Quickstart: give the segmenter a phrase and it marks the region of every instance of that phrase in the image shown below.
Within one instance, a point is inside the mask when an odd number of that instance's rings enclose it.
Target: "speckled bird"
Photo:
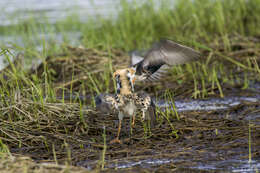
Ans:
[[[116,94],[114,95],[109,94],[101,96],[103,101],[101,101],[101,97],[96,98],[96,102],[99,106],[100,108],[98,109],[106,109],[104,105],[101,105],[101,102],[109,103],[111,110],[111,108],[118,111],[118,115],[119,123],[118,128],[117,137],[109,143],[122,143],[119,139],[121,129],[122,121],[124,117],[130,117],[132,121],[130,126],[134,127],[135,123],[135,117],[138,113],[142,114],[142,119],[145,120],[145,119],[149,120],[153,124],[155,120],[156,117],[155,112],[155,107],[153,102],[150,96],[146,93],[142,92],[137,92],[139,93],[134,92],[134,84],[135,80],[134,75],[135,71],[131,68],[125,68],[127,69],[122,69],[114,71],[113,77],[115,78],[117,87]]]
[[[135,81],[155,81],[163,77],[166,71],[174,65],[183,64],[190,61],[198,60],[200,56],[199,52],[198,52],[191,48],[181,45],[170,40],[162,40],[155,43],[145,54],[142,60],[128,68],[117,70],[114,72],[113,76],[116,82],[117,89],[115,95],[107,95],[102,99],[106,102],[114,109],[118,111],[119,124],[118,129],[117,137],[109,143],[122,143],[119,139],[121,129],[122,119],[126,116],[131,117],[132,121],[132,127],[135,123],[135,116],[139,111],[142,115],[142,119],[150,119],[153,123],[155,120],[155,107],[153,102],[150,96],[144,92],[138,93],[134,92],[134,87]],[[97,101],[97,105],[101,103],[100,98]],[[105,107],[100,106],[103,110]]]

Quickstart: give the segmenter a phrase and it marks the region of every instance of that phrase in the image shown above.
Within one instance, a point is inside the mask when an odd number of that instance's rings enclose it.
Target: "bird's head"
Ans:
[[[142,81],[146,79],[148,74],[149,74],[148,68],[149,66],[147,65],[150,65],[146,62],[142,61],[132,66],[131,69],[133,69],[135,72],[135,79],[138,81]]]
[[[115,78],[117,86],[117,90],[120,90],[122,88],[129,88],[129,86],[131,87],[131,91],[134,92],[134,84],[136,79],[135,75],[135,71],[136,72],[134,68],[124,68],[126,69],[121,69],[117,70],[113,73],[113,77]]]
[[[126,69],[121,69],[117,70],[113,73],[113,77],[116,79],[120,79],[121,81],[124,80],[128,80],[134,84],[136,79],[135,75],[135,71],[136,72],[134,68],[124,68]]]

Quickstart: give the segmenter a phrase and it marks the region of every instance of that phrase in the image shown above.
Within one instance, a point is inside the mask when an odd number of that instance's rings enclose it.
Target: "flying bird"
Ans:
[[[137,62],[139,63],[133,64],[131,68],[135,71],[135,79],[138,81],[155,81],[161,78],[165,75],[165,72],[173,66],[175,65],[179,65],[183,64],[187,62],[198,60],[201,57],[199,52],[189,47],[182,45],[170,40],[161,40],[161,41],[154,43],[152,47],[147,51],[143,51],[140,53],[144,54],[144,56],[142,60],[140,60],[142,56],[138,56],[135,51],[132,54],[132,58],[138,60],[138,59],[141,61]]]

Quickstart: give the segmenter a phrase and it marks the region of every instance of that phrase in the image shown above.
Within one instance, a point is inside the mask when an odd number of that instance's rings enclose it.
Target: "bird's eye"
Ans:
[[[129,70],[128,69],[126,74],[129,78],[131,75],[131,74]]]
[[[116,78],[114,79],[119,79],[120,77],[119,73],[118,75],[117,73],[114,77]]]

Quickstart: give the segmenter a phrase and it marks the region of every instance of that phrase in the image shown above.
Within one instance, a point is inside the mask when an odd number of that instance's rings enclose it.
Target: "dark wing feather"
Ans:
[[[164,73],[168,69],[174,65],[184,64],[185,63],[191,61],[198,60],[200,56],[200,53],[191,48],[181,45],[170,40],[162,40],[159,42],[155,43],[149,51],[148,51],[143,60],[135,65],[136,69],[137,81],[138,79],[138,75],[140,76],[145,75],[145,79],[151,80],[152,82],[154,77],[159,75],[157,74]]]

